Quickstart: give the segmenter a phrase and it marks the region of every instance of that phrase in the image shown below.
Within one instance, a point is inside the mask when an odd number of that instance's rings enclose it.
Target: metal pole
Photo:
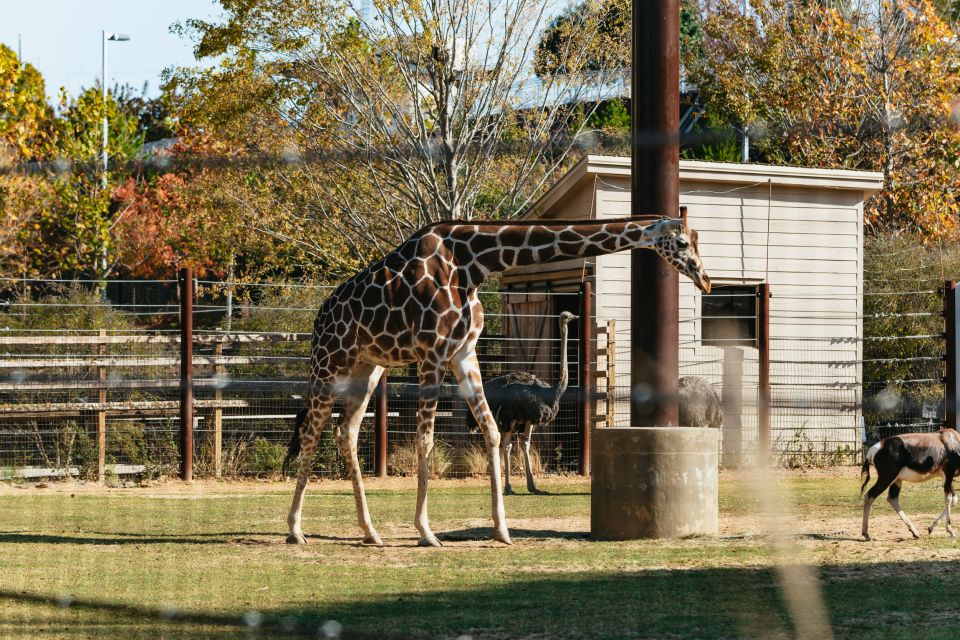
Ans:
[[[102,115],[102,143],[101,148],[102,168],[101,185],[103,189],[107,189],[108,153],[108,129],[107,106],[107,44],[108,38],[106,30],[102,31],[102,58],[101,77]]]
[[[631,188],[633,213],[677,216],[679,200],[679,0],[633,0],[633,38],[631,99],[632,121],[632,142]],[[636,426],[666,426],[678,424],[679,328],[678,274],[652,250],[634,250],[631,257],[632,284],[631,341],[631,425]]]
[[[593,387],[593,343],[594,337],[593,327],[592,284],[588,281],[583,281],[580,287],[580,313],[579,324],[580,328],[579,353],[579,375],[580,391],[579,406],[580,412],[579,419],[581,436],[580,457],[580,475],[589,476],[590,472],[591,442],[591,430],[595,413]]]
[[[946,362],[945,391],[945,428],[957,429],[957,403],[960,392],[958,385],[960,381],[957,370],[958,354],[958,336],[957,299],[958,291],[955,281],[944,281],[943,299],[945,334],[945,358]]]
[[[180,434],[181,478],[186,481],[192,481],[193,459],[193,343],[193,309],[194,284],[192,268],[181,268],[179,275],[180,303],[181,378],[180,391]]]
[[[758,411],[759,441],[759,463],[765,465],[770,454],[771,436],[770,409],[771,388],[770,383],[770,313],[769,308],[770,292],[769,283],[763,283],[758,286],[756,315],[757,329],[757,340],[759,367]]]
[[[375,447],[374,456],[377,477],[387,477],[387,462],[388,440],[387,426],[388,420],[388,377],[385,370],[381,377],[376,390],[376,402],[374,412]]]

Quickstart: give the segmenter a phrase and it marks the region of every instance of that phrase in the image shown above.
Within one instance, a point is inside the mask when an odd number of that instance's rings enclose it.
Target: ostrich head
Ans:
[[[565,327],[568,324],[580,317],[568,311],[564,311],[560,313],[559,318],[561,326]]]

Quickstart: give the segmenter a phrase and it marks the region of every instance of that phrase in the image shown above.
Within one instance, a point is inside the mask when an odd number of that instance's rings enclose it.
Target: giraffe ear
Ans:
[[[688,229],[687,216],[687,206],[681,206],[680,209],[681,226],[684,231]]]

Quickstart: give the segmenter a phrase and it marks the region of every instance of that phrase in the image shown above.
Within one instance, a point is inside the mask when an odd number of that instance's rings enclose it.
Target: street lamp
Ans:
[[[103,115],[102,124],[102,167],[101,186],[105,191],[107,187],[108,157],[108,129],[107,106],[107,41],[122,42],[131,40],[128,34],[110,33],[104,30],[102,34],[102,59],[101,80],[102,102]],[[101,273],[105,279],[107,272],[107,248],[105,243],[101,253]]]
[[[107,105],[107,41],[123,42],[131,40],[128,34],[122,34],[110,33],[106,31],[102,31],[102,69],[101,82],[103,115],[102,128],[103,132],[102,141],[102,168],[103,170],[101,183],[104,190],[107,186],[108,154],[108,122],[106,105]]]

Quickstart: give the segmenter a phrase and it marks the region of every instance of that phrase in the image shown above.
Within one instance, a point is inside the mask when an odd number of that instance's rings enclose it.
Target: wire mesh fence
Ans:
[[[681,313],[680,378],[699,377],[712,388],[722,408],[721,445],[724,465],[735,466],[753,461],[766,441],[778,462],[789,467],[858,461],[864,444],[895,433],[941,428],[945,418],[942,270],[925,247],[906,248],[895,256],[903,265],[904,281],[875,278],[867,271],[863,294],[805,297],[774,292],[764,312],[755,286],[722,289]],[[179,467],[179,304],[175,281],[118,281],[103,287],[98,282],[13,281],[8,284],[0,340],[0,476],[55,476],[170,475]],[[297,413],[304,405],[310,357],[310,334],[304,333],[331,286],[198,281],[194,309],[194,457],[197,476],[238,476],[279,472]],[[553,420],[534,429],[531,464],[537,472],[575,473],[580,467],[585,428],[631,425],[631,403],[646,403],[642,389],[630,387],[631,340],[627,324],[595,317],[593,399],[588,426],[581,417],[581,317],[561,336],[559,313],[582,308],[579,291],[484,291],[486,330],[477,347],[485,381],[511,371],[530,371],[556,391],[565,365],[569,384],[559,392],[559,411]],[[487,467],[482,435],[473,426],[451,374],[443,383],[436,415],[433,473],[448,476],[483,475]],[[415,366],[387,371],[387,471],[407,476],[415,472],[419,386]],[[318,446],[313,472],[326,476],[342,476],[347,469],[330,428]],[[364,474],[376,472],[375,411],[371,402],[361,425],[358,454]],[[513,469],[522,473],[520,447],[514,447]],[[338,405],[331,416],[334,427],[343,419]],[[758,337],[762,320],[768,328],[764,345]]]
[[[42,283],[48,290],[40,294],[34,282],[32,298],[9,305],[0,339],[0,366],[6,371],[0,386],[0,471],[4,477],[47,477],[68,475],[91,479],[114,475],[173,475],[179,467],[180,338],[176,329],[177,317],[157,320],[179,306],[173,281],[143,283],[147,290],[167,292],[154,306],[129,306],[114,299],[144,299],[134,283],[99,290],[96,283]],[[194,308],[194,474],[200,477],[276,474],[281,469],[297,412],[304,406],[310,357],[310,334],[297,331],[310,326],[317,308],[332,288],[311,286],[199,281]],[[563,341],[555,334],[556,314],[535,317],[549,328],[535,339],[484,333],[477,346],[485,380],[515,370],[531,370],[556,387],[565,346],[570,381],[554,421],[535,430],[531,452],[536,472],[570,472],[579,468],[580,434],[576,411],[579,381],[576,337]],[[461,476],[486,473],[487,463],[482,433],[471,427],[467,407],[451,374],[443,384],[436,415],[432,469],[436,475]],[[387,471],[406,476],[415,473],[419,386],[415,366],[387,371]],[[347,468],[331,429],[326,430],[315,454],[313,470],[316,475],[342,477]],[[364,473],[375,472],[373,406],[371,402],[361,424],[357,453]],[[484,295],[488,329],[506,326],[501,297],[494,291]],[[334,428],[343,417],[337,405],[331,415]],[[520,471],[519,446],[512,463]],[[142,325],[154,323],[168,328],[147,329]],[[63,310],[77,310],[64,320]]]

